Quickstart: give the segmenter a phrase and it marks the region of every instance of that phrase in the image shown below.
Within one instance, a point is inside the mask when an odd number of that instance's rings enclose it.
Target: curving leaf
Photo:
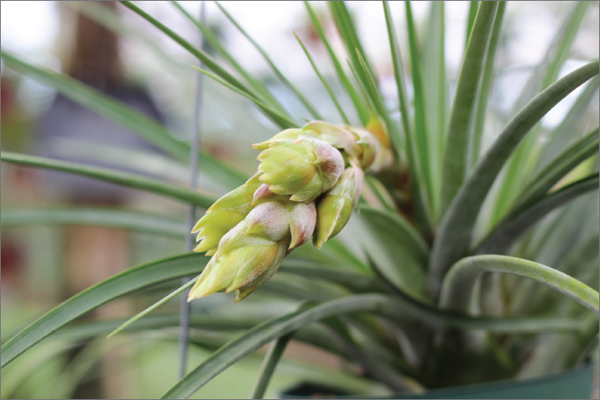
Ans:
[[[24,352],[54,332],[80,316],[116,298],[151,286],[156,284],[183,277],[198,274],[202,270],[208,259],[201,254],[185,254],[178,256],[166,258],[131,268],[108,279],[70,298],[37,320],[21,331],[2,346],[2,367],[8,364]]]
[[[66,97],[128,129],[169,154],[179,160],[186,162],[189,158],[189,145],[176,139],[164,126],[119,101],[112,98],[95,89],[67,76],[58,74],[45,68],[29,63],[10,53],[2,50],[1,54],[6,66],[49,86],[53,87]],[[200,169],[229,187],[233,188],[241,185],[248,179],[247,175],[236,170],[227,164],[217,159],[206,151],[200,150],[201,158]]]
[[[599,175],[596,173],[589,177],[577,181],[546,196],[536,203],[509,217],[496,227],[482,242],[478,247],[477,254],[500,254],[506,252],[515,241],[534,224],[549,213],[559,207],[582,195],[586,194],[592,191],[597,191],[599,187]]]
[[[548,163],[544,168],[527,181],[525,188],[519,195],[517,204],[513,208],[513,212],[526,207],[543,196],[566,175],[574,168],[590,157],[598,153],[599,137],[598,138],[599,128],[597,128],[583,136]]]
[[[597,60],[591,62],[560,79],[546,89],[537,96],[512,118],[500,133],[494,143],[480,160],[473,171],[461,187],[444,217],[438,230],[431,257],[429,290],[436,297],[443,277],[452,264],[467,254],[471,245],[471,240],[476,219],[487,194],[498,174],[507,160],[521,141],[535,124],[552,108],[572,91],[585,82],[598,74],[599,64]]]
[[[514,257],[495,255],[482,255],[465,258],[454,264],[450,269],[444,279],[442,286],[440,298],[440,307],[444,309],[467,312],[477,280],[482,272],[499,272],[517,275],[531,279],[541,283],[573,299],[600,316],[599,293],[581,282],[559,271],[535,262]]]

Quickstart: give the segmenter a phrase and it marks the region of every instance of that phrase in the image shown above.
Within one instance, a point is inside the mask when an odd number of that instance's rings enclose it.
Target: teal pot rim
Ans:
[[[591,398],[593,376],[595,368],[594,362],[589,361],[578,366],[560,372],[529,379],[518,380],[514,379],[475,384],[449,388],[435,389],[422,393],[396,393],[384,396],[348,395],[333,396],[330,398],[345,399],[359,399],[367,397],[373,399],[473,399],[531,399],[535,398],[556,399],[566,398],[570,399],[579,398]],[[281,394],[281,398],[294,399],[305,399],[310,397],[292,394],[290,390]]]

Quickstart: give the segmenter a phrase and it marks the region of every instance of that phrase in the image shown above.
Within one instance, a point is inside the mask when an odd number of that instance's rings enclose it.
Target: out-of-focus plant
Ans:
[[[574,366],[586,358],[597,341],[598,327],[598,170],[598,127],[590,129],[579,123],[598,89],[598,60],[594,60],[558,79],[589,4],[585,2],[574,3],[543,62],[536,66],[514,107],[491,144],[484,146],[489,99],[496,74],[494,58],[501,39],[506,2],[472,2],[467,28],[468,38],[453,100],[449,102],[444,43],[444,2],[432,2],[425,42],[418,39],[410,2],[405,3],[410,72],[406,81],[398,39],[388,4],[382,3],[398,95],[399,123],[384,101],[379,82],[345,3],[329,2],[329,10],[347,50],[348,62],[334,51],[312,6],[306,2],[307,11],[334,67],[340,85],[352,108],[344,108],[302,43],[303,48],[340,115],[339,121],[324,121],[316,106],[277,69],[266,53],[223,8],[219,8],[264,56],[276,75],[306,108],[313,122],[299,123],[301,115],[291,115],[262,82],[247,72],[208,29],[175,4],[204,34],[219,58],[211,57],[132,3],[121,2],[203,62],[202,72],[248,99],[283,132],[256,146],[260,152],[258,173],[241,174],[204,152],[200,168],[233,190],[221,198],[150,178],[21,154],[2,153],[2,161],[84,175],[167,196],[208,210],[196,226],[201,254],[183,254],[134,267],[74,296],[12,337],[2,347],[3,367],[78,317],[110,300],[179,278],[203,274],[189,283],[191,300],[219,291],[236,291],[236,302],[257,291],[234,310],[254,298],[260,301],[260,313],[248,312],[244,319],[229,310],[219,318],[194,311],[191,325],[216,330],[243,328],[248,330],[223,344],[199,338],[196,343],[217,350],[164,394],[165,398],[187,398],[235,362],[274,341],[251,396],[260,399],[290,338],[306,342],[361,366],[365,378],[396,391],[410,391],[539,374]],[[128,128],[182,162],[188,162],[189,144],[174,137],[166,128],[81,84],[3,51],[4,66],[52,86],[65,95]],[[74,223],[111,226],[180,237],[184,226],[161,217],[122,210],[12,210],[2,221],[4,226],[38,223]],[[566,96],[584,84],[583,92],[556,128],[546,129],[539,121]],[[123,324],[122,329],[161,329],[177,323],[175,315],[137,317]],[[105,335],[124,321],[107,324],[88,323],[85,335]],[[334,237],[346,226],[354,207],[360,211],[344,241]],[[281,312],[272,293],[300,306],[288,312]],[[551,340],[540,340],[547,333],[555,333]]]

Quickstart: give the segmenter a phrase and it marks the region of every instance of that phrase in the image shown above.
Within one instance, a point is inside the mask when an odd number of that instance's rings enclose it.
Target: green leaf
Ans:
[[[119,101],[112,98],[72,78],[26,62],[8,52],[2,51],[2,58],[7,66],[40,82],[56,88],[59,92],[81,105],[119,124],[170,154],[180,161],[187,161],[189,157],[189,145],[176,139],[164,126]],[[201,157],[200,168],[229,187],[237,187],[244,183],[248,177],[225,163],[217,159],[205,151],[200,151]]]
[[[422,295],[425,289],[426,279],[425,272],[429,254],[428,247],[419,234],[400,214],[363,206],[360,213],[362,223],[369,230],[363,234],[363,244],[369,256],[378,267],[384,271],[386,277],[396,285],[408,292],[417,295]]]
[[[439,222],[439,204],[442,170],[442,159],[444,150],[445,134],[449,102],[448,84],[446,79],[445,42],[445,15],[444,2],[431,2],[429,19],[427,26],[427,33],[423,47],[423,61],[422,65],[424,76],[428,78],[422,81],[426,106],[425,110],[429,133],[428,142],[429,147],[428,152],[431,170],[432,202],[433,217],[435,222]]]
[[[434,211],[433,213],[434,205],[431,171],[431,165],[429,151],[429,136],[428,132],[425,100],[425,92],[422,75],[421,57],[419,49],[417,35],[413,20],[412,9],[409,0],[405,4],[408,36],[414,97],[415,131],[414,129],[417,160],[419,164],[420,177],[423,181],[419,183],[423,188],[425,204],[425,212],[429,220],[433,219]]]
[[[480,160],[473,171],[463,185],[451,204],[440,225],[433,248],[430,267],[430,289],[432,294],[438,293],[443,276],[450,266],[468,253],[476,219],[487,194],[500,170],[519,143],[540,119],[561,100],[583,83],[598,74],[599,64],[596,60],[572,72],[551,85],[537,96],[512,118],[499,134],[497,138],[493,144]]]
[[[202,24],[195,18],[183,7],[176,1],[172,1],[172,4],[187,18],[201,31],[203,39],[207,41],[217,53],[221,56],[248,82],[260,97],[263,102],[276,109],[290,119],[291,117],[280,103],[267,88],[263,82],[251,76],[249,72],[241,65],[236,61],[223,44],[222,40],[215,34],[211,28]]]
[[[581,123],[585,121],[584,116],[589,109],[594,95],[598,92],[600,79],[597,76],[585,84],[585,88],[562,121],[550,134],[549,141],[542,149],[538,164],[536,167],[538,169],[544,166],[565,148],[573,138],[573,132],[574,128],[579,129]]]
[[[288,334],[277,338],[268,351],[264,358],[263,364],[257,380],[249,398],[252,399],[262,399],[266,391],[269,382],[281,357],[288,343],[291,339],[294,333],[292,332]]]
[[[490,93],[494,82],[494,69],[495,57],[500,37],[503,18],[506,7],[506,1],[500,1],[498,7],[490,40],[488,49],[486,55],[484,69],[476,103],[477,107],[475,118],[471,131],[470,150],[470,156],[469,171],[475,165],[479,157],[481,149],[481,141],[484,134],[485,120]]]
[[[110,169],[90,166],[83,164],[50,159],[42,157],[33,156],[7,152],[3,152],[1,156],[2,161],[33,167],[48,169],[72,173],[122,185],[169,197],[178,200],[195,204],[204,208],[208,208],[216,199],[208,195],[203,194],[196,191],[173,185],[156,180],[132,174],[116,171]]]
[[[210,69],[220,78],[236,89],[247,94],[247,97],[257,99],[261,96],[246,86],[222,67],[217,60],[214,59],[202,50],[197,48],[160,22],[129,1],[121,1],[122,4],[145,19],[164,33],[201,61],[202,63]],[[296,123],[289,123],[285,120],[272,118],[273,114],[270,108],[266,108],[264,103],[254,101],[255,105],[279,128],[284,129],[295,127]]]
[[[240,25],[225,9],[218,1],[216,4],[224,14],[234,25],[251,43],[262,56],[280,81],[293,92],[314,118],[321,120],[324,118],[321,115],[307,98],[303,95],[301,91],[294,86],[276,66],[266,52]]]
[[[24,352],[54,332],[80,316],[112,300],[122,296],[151,286],[156,284],[183,277],[198,274],[202,270],[208,259],[201,254],[185,254],[183,255],[158,260],[129,269],[110,278],[70,298],[21,331],[2,346],[2,367],[8,364]]]
[[[197,282],[199,276],[193,279],[192,279],[181,286],[177,289],[145,309],[129,319],[120,325],[106,337],[110,338],[116,334],[156,309],[170,300],[183,292]]]
[[[469,139],[469,128],[475,116],[477,95],[484,70],[485,58],[489,45],[494,25],[494,21],[499,4],[498,2],[483,2],[479,7],[463,60],[459,76],[448,127],[447,138],[449,145],[445,147],[443,166],[443,174],[441,194],[441,214],[443,215],[463,183],[467,170]]]
[[[535,175],[524,185],[525,189],[518,195],[518,203],[514,207],[515,210],[525,207],[543,196],[566,175],[574,168],[592,156],[598,154],[599,138],[599,128],[596,128],[578,140],[556,157]]]
[[[319,19],[312,8],[309,2],[305,1],[304,3],[308,11],[314,27],[321,40],[325,46],[336,71],[337,76],[350,98],[363,125],[368,124],[369,116],[367,110],[361,101],[355,88],[351,83],[343,69],[342,64],[334,52],[325,34]]]
[[[589,177],[578,181],[577,181],[546,196],[537,202],[510,216],[495,228],[482,242],[478,247],[477,254],[496,254],[503,253],[528,229],[534,224],[549,213],[574,199],[591,191],[597,191],[599,187],[599,183],[598,172]]]
[[[317,68],[315,63],[310,54],[302,42],[294,32],[295,39],[296,38],[310,62],[316,74],[328,93],[340,115],[345,124],[350,124],[348,119],[331,88],[327,82]]]
[[[465,48],[467,47],[468,43],[473,27],[478,9],[479,5],[479,1],[471,1],[469,4],[469,10],[467,22],[467,28],[465,40]]]
[[[413,311],[418,310],[420,315],[431,322],[438,323],[448,323],[454,326],[458,325],[466,329],[518,330],[523,331],[542,329],[564,329],[568,330],[579,329],[580,325],[578,320],[565,318],[559,319],[537,318],[533,319],[479,318],[446,313],[432,307],[416,302],[412,299],[406,302],[398,303],[386,296],[369,294],[345,297],[320,304],[310,304],[304,308],[267,321],[254,327],[222,347],[172,387],[168,392],[164,394],[162,398],[184,398],[190,396],[225,369],[245,356],[254,352],[266,344],[275,339],[309,324],[325,318],[356,312],[367,312],[385,315],[393,318],[397,318],[404,313],[397,307],[406,307],[406,311]]]
[[[254,327],[239,337],[228,343],[215,352],[202,363],[173,386],[162,398],[185,398],[190,396],[225,369],[245,356],[254,352],[271,341],[311,323],[331,316],[354,312],[390,312],[391,305],[388,297],[377,295],[357,295],[327,302],[322,304],[308,305],[301,309],[267,321]]]
[[[263,102],[254,95],[244,91],[227,82],[216,75],[204,69],[194,66],[192,67],[206,75],[218,83],[239,94],[247,98],[259,107],[267,117],[276,122],[277,125],[283,127],[295,127],[297,124],[281,113]]]
[[[412,127],[411,114],[407,95],[400,50],[398,43],[388,2],[384,1],[383,3],[390,44],[392,60],[399,100],[399,108],[403,129],[403,134],[402,138],[397,138],[393,140],[397,153],[403,152],[397,145],[402,145],[408,164],[409,181],[411,192],[413,193],[417,218],[419,227],[428,226],[428,214],[427,216],[428,204],[424,185],[420,185],[422,172],[416,145],[416,134]]]
[[[482,255],[465,258],[453,265],[444,279],[442,286],[440,300],[440,306],[444,309],[460,311],[466,311],[469,305],[476,282],[482,272],[497,272],[513,274],[537,281],[571,298],[600,315],[599,306],[599,293],[579,281],[555,269],[528,260],[512,257],[493,255]]]
[[[539,90],[546,89],[558,76],[560,69],[566,60],[589,4],[585,1],[581,1],[574,4],[572,11],[561,28],[557,32],[548,49],[543,61],[533,72],[531,77],[524,87],[514,107],[520,107]],[[539,156],[539,145],[536,133],[525,138],[509,161],[506,167],[506,172],[503,177],[492,215],[497,218],[491,221],[493,225],[508,212],[524,182],[520,177],[527,177],[535,167]],[[539,129],[539,125],[535,129]]]
[[[55,88],[66,96],[85,107],[97,112],[102,115],[135,132],[149,142],[166,151],[177,159],[185,160],[189,157],[186,145],[175,138],[157,122],[126,106],[122,103],[74,79],[28,63],[2,49],[1,55],[6,66]]]
[[[369,87],[368,76],[361,67],[361,64],[358,57],[359,54],[363,56],[367,70],[371,76],[376,76],[359,39],[357,33],[354,23],[344,2],[327,2],[335,23],[342,38],[352,65],[357,75],[358,80],[367,90],[369,98],[374,101],[378,94]],[[385,112],[385,110],[380,110],[380,112]]]
[[[22,226],[41,225],[90,225],[132,230],[147,233],[183,238],[187,233],[187,228],[183,219],[175,218],[168,216],[122,209],[82,208],[38,208],[34,209],[8,210],[2,210],[1,226],[4,228]]]

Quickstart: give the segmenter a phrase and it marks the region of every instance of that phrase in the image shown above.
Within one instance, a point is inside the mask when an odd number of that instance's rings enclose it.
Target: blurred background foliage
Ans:
[[[126,102],[165,124],[184,140],[192,133],[196,71],[189,66],[196,63],[192,56],[126,8],[112,2],[1,2],[2,49],[76,78]],[[6,227],[2,219],[2,341],[23,326],[72,295],[128,267],[183,252],[183,234],[166,237],[99,227],[57,226]],[[2,398],[149,398],[168,389],[176,381],[178,356],[176,322],[169,329],[120,336],[108,341],[88,338],[75,327],[42,343],[2,371]],[[54,89],[2,67],[1,97],[2,149],[129,169],[138,164],[136,172],[185,183],[189,177],[185,166],[169,159],[151,146],[134,140],[116,145],[101,133],[109,131],[125,138],[127,132],[59,97]],[[489,144],[500,127],[507,121],[522,86],[544,56],[569,7],[569,2],[512,2],[508,5],[496,58],[496,80],[489,103],[483,147]],[[328,122],[342,122],[294,36],[295,32],[316,60],[327,58],[302,2],[252,2],[228,2],[223,5],[264,48],[284,75],[307,94]],[[2,164],[2,211],[26,208],[67,207],[73,204],[110,207],[123,206],[145,212],[164,211],[176,222],[184,220],[186,208],[180,203],[144,192],[121,189],[107,183]],[[254,171],[258,163],[251,144],[265,140],[278,131],[248,100],[205,78],[201,122],[201,147],[243,171]],[[239,315],[240,326],[217,331],[193,328],[189,365],[196,365],[238,331],[272,314],[274,307],[288,312],[296,304],[265,285],[265,296],[245,301],[232,311],[229,297],[218,293],[192,307],[218,317],[223,309]],[[269,387],[268,398],[303,380],[355,387],[355,392],[374,393],[386,391],[358,378],[350,380],[324,367],[350,368],[339,359],[306,344],[294,343],[288,350]],[[255,49],[212,3],[207,3],[207,19],[213,33],[254,76],[263,81],[292,115],[311,118],[302,105],[276,78]],[[359,1],[348,4],[377,73],[389,110],[396,109],[397,94],[381,5]],[[234,365],[195,394],[193,398],[238,398],[248,396],[264,351]],[[447,73],[452,97],[465,44],[469,2],[450,2],[446,8],[446,47]],[[593,3],[584,18],[559,78],[598,55],[598,3]],[[83,319],[123,319],[162,297],[165,285],[104,305]],[[192,43],[200,43],[198,31],[171,3],[158,1],[136,3]],[[542,119],[542,129],[550,130],[558,125],[582,92],[579,88]],[[335,50],[342,50],[344,46],[322,2],[312,2]],[[589,131],[598,118],[598,91],[577,124],[579,131]],[[419,37],[424,37],[430,3],[414,2],[413,9]],[[201,173],[198,187],[220,195],[227,191],[226,186]],[[390,3],[396,27],[405,25],[404,7],[399,1]],[[397,28],[401,49],[408,54],[406,30]],[[328,62],[318,65],[327,80],[336,73]],[[89,134],[77,136],[65,133],[70,127],[84,126]],[[311,283],[298,278],[288,289],[302,291]],[[198,15],[199,2],[181,3],[193,15]],[[278,301],[266,314],[263,306],[269,299]],[[164,310],[177,310],[177,300],[164,305]],[[323,363],[323,370],[308,366],[307,361]],[[340,238],[357,231],[350,227]],[[106,49],[99,46],[114,40]],[[399,122],[398,112],[391,117]]]

